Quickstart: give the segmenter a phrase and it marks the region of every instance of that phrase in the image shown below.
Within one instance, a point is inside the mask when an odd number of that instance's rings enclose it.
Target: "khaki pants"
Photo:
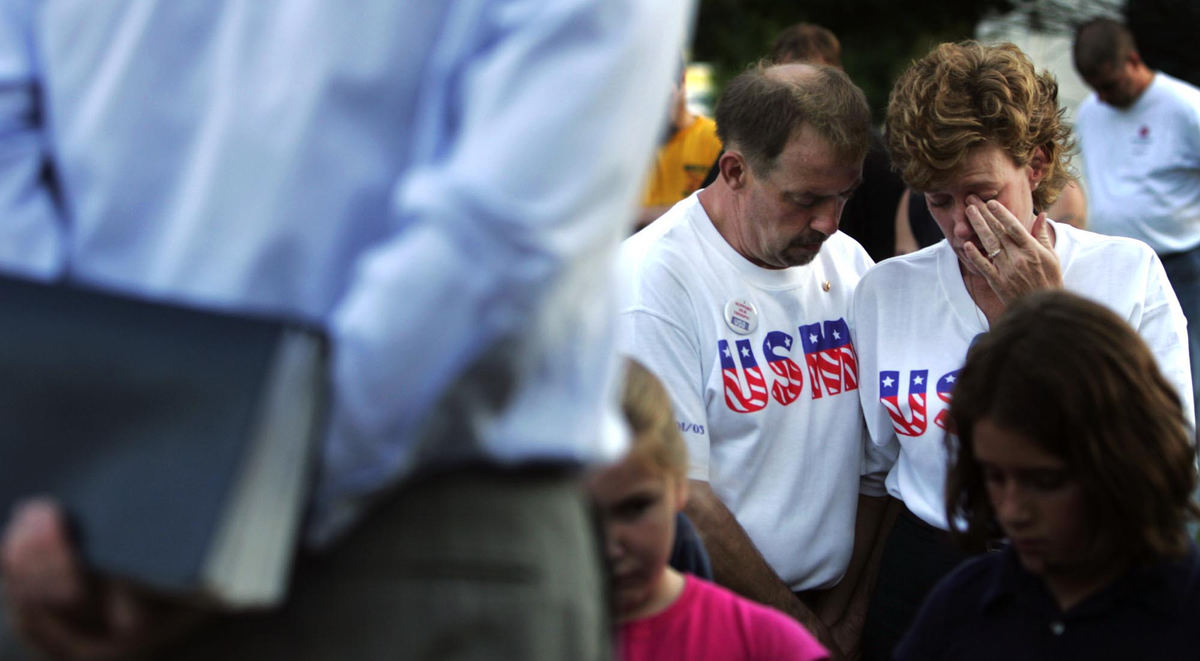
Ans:
[[[463,471],[430,478],[401,490],[329,553],[300,560],[288,601],[281,610],[265,614],[228,616],[205,628],[163,658],[212,661],[219,659],[481,659],[610,659],[606,590],[595,529],[576,478],[550,472]]]

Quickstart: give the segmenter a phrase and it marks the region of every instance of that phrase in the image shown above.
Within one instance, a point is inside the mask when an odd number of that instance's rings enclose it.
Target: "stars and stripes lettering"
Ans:
[[[941,402],[947,406],[950,404],[952,391],[960,370],[955,370],[942,376],[937,382],[936,391],[937,395]],[[942,429],[948,429],[948,419],[949,415],[948,408],[943,408],[937,415],[934,420],[935,425]]]
[[[835,320],[801,326],[799,330],[809,371],[812,396],[815,399],[822,397],[824,393],[834,394],[857,389],[857,357],[852,344],[847,323],[842,319]]]
[[[780,405],[788,405],[797,400],[803,389],[803,370],[799,365],[788,357],[794,341],[792,336],[782,331],[772,331],[767,334],[763,344],[763,351],[766,357],[767,365],[777,378],[773,382],[771,386],[771,395]]]
[[[805,368],[791,357],[796,338],[787,332],[775,330],[766,332],[760,349],[772,376],[764,373],[749,339],[718,340],[718,352],[726,404],[731,411],[746,413],[763,410],[772,398],[780,405],[787,406],[798,400],[803,393]],[[848,324],[842,319],[798,326],[805,363],[809,375],[811,397],[818,400],[826,394],[834,395],[858,389],[857,356],[851,340]]]
[[[748,339],[737,340],[733,348],[727,340],[719,340],[718,350],[722,367],[723,384],[726,404],[733,411],[745,413],[761,410],[766,406],[768,400],[765,379],[752,350]]]
[[[880,371],[879,376],[879,384],[880,400],[891,418],[896,434],[904,436],[919,436],[924,433],[927,427],[926,406],[926,398],[928,375],[928,370],[911,370],[908,382],[908,398],[905,404],[900,403],[900,393],[901,387],[899,371]]]

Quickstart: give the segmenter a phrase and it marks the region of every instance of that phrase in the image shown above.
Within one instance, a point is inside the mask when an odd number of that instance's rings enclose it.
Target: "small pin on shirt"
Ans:
[[[831,290],[831,285],[830,281],[826,280],[822,282],[822,287],[823,291],[828,292]]]

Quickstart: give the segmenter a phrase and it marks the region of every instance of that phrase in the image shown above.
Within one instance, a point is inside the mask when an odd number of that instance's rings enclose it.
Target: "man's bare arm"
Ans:
[[[730,511],[712,490],[707,482],[689,479],[689,497],[684,512],[696,527],[710,557],[717,582],[739,594],[782,611],[800,622],[837,656],[839,653],[827,628],[813,612],[797,597],[768,564]]]
[[[818,614],[829,626],[833,636],[843,651],[855,658],[861,641],[862,627],[865,622],[866,612],[873,589],[884,540],[895,515],[888,507],[891,498],[887,496],[872,497],[860,494],[858,501],[853,549],[849,565],[841,581],[825,595],[818,606]]]

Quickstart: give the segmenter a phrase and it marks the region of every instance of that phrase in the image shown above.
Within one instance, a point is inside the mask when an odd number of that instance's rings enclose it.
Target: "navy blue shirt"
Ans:
[[[692,574],[710,581],[714,580],[710,559],[702,541],[690,520],[680,511],[676,517],[676,533],[671,554],[668,563],[671,567],[679,571]]]
[[[896,660],[957,659],[1190,659],[1200,658],[1200,553],[1193,543],[1186,557],[1135,570],[1063,613],[1042,581],[1022,568],[1012,549],[967,560],[937,585],[895,653]]]

